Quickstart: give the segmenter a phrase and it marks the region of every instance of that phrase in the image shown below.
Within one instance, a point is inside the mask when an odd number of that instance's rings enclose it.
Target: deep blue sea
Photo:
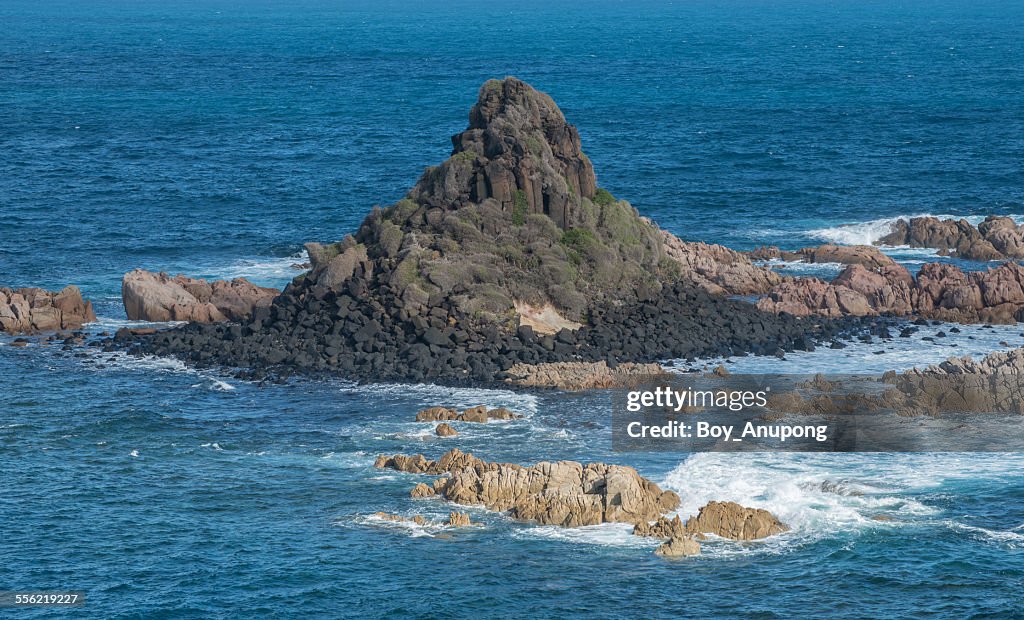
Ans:
[[[370,207],[399,200],[425,167],[445,159],[484,80],[512,74],[551,94],[580,132],[601,184],[680,236],[742,248],[872,242],[899,215],[1024,215],[1024,5],[1009,0],[572,2],[552,0],[511,3],[307,0],[75,1],[0,1],[0,286],[79,286],[98,308],[97,332],[124,325],[120,276],[136,267],[284,286],[306,240],[333,241],[354,230]],[[44,343],[16,349],[0,338],[0,590],[84,590],[88,603],[69,615],[103,618],[458,617],[488,618],[757,617],[1023,617],[1024,606],[1024,455],[655,455],[611,452],[608,395],[537,394],[302,380],[262,387],[169,361],[84,352],[72,356]],[[400,526],[373,519],[375,511],[446,518],[449,506],[407,498],[418,477],[373,469],[376,454],[422,452],[433,458],[454,445],[491,460],[527,463],[565,458],[626,463],[682,496],[684,518],[712,498],[769,508],[793,530],[760,543],[708,542],[700,558],[675,563],[652,556],[653,544],[616,525],[570,530],[516,523],[501,514],[469,509],[485,527],[463,530]],[[975,328],[933,343],[919,338],[774,358],[729,360],[733,371],[881,371],[1024,344],[1021,327]],[[508,405],[527,419],[460,429],[458,439],[439,440],[413,416],[424,405]],[[891,253],[910,268],[935,258],[928,251],[897,249]],[[0,610],[2,617],[44,617],[54,613]]]

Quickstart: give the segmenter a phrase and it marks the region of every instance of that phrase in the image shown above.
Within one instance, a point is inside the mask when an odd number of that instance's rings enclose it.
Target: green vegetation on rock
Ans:
[[[593,202],[601,206],[609,206],[617,201],[612,194],[603,188],[596,188]]]
[[[522,190],[515,190],[512,214],[513,225],[522,226],[525,222],[526,217],[528,213],[528,204],[525,192]]]

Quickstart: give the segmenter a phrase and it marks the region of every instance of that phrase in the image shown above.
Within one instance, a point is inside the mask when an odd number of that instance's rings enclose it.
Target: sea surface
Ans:
[[[445,159],[484,80],[513,74],[552,95],[581,134],[602,185],[681,237],[748,249],[771,243],[790,249],[824,242],[867,243],[882,237],[894,217],[923,214],[969,217],[1024,214],[1024,4],[1007,0],[590,2],[236,1],[5,1],[0,4],[0,285],[57,288],[73,282],[97,305],[95,333],[123,326],[119,279],[135,267],[283,286],[295,275],[303,241],[333,241],[354,230],[371,207],[400,199],[425,167]],[[41,343],[16,349],[0,338],[0,590],[80,590],[88,602],[66,615],[103,618],[458,617],[498,618],[745,617],[1022,617],[1024,608],[1024,454],[791,455],[645,454],[611,452],[608,394],[529,393],[303,380],[262,387],[172,361],[63,350]],[[567,530],[516,523],[502,514],[467,508],[482,527],[456,530],[383,523],[374,511],[446,519],[450,506],[407,497],[418,476],[373,469],[376,454],[421,452],[433,458],[455,445],[490,460],[530,463],[557,459],[625,463],[682,496],[684,519],[713,498],[775,511],[793,530],[760,543],[707,542],[701,558],[665,562],[622,524]],[[723,360],[735,372],[879,372],[1024,345],[1024,327],[927,327],[912,338],[769,358]],[[459,438],[439,439],[413,416],[423,406],[506,405],[528,417],[507,423],[458,426]],[[887,249],[910,269],[936,258],[930,250]],[[839,266],[777,265],[791,273],[835,274]],[[0,610],[2,617],[50,617],[54,611]]]

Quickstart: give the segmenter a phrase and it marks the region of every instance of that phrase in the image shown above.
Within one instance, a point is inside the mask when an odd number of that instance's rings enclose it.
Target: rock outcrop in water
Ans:
[[[476,524],[471,522],[469,514],[452,511],[449,515],[448,521],[440,524],[429,521],[424,517],[420,515],[415,515],[412,517],[405,517],[400,515],[383,512],[379,512],[373,513],[375,517],[382,520],[398,523],[410,523],[421,526],[462,527],[468,527]]]
[[[175,355],[197,365],[218,365],[245,368],[244,377],[259,378],[270,372],[331,372],[353,379],[479,383],[502,381],[515,366],[571,362],[616,364],[744,353],[770,354],[813,347],[814,339],[830,338],[844,326],[818,317],[805,320],[773,314],[713,293],[760,293],[780,280],[777,275],[724,248],[685,243],[665,234],[628,204],[596,186],[592,166],[581,150],[579,136],[549,97],[512,78],[485,83],[471,112],[469,128],[454,138],[451,158],[425,172],[404,200],[369,214],[355,235],[333,244],[307,243],[311,270],[295,279],[269,307],[258,307],[238,325],[192,325],[134,339],[128,350],[142,354]],[[556,333],[547,319],[540,333],[517,313],[528,306],[564,325]]]
[[[941,220],[935,217],[928,216],[898,220],[893,226],[892,232],[880,239],[878,244],[894,246],[906,245],[911,247],[937,249],[943,254],[971,260],[987,261],[1024,258],[1024,231],[1011,217],[989,216],[976,227],[964,219],[956,220],[951,219]]]
[[[172,277],[165,273],[155,273],[137,269],[125,274],[122,284],[122,298],[128,319],[158,322],[175,321],[186,321],[204,323],[228,321],[241,321],[249,318],[257,307],[268,307],[271,302],[281,292],[275,289],[259,287],[242,278],[229,281],[219,280],[210,282],[181,275]]]
[[[953,265],[937,263],[923,265],[916,278],[900,265],[889,265],[872,270],[859,265],[850,265],[830,283],[814,278],[790,279],[772,289],[757,305],[761,310],[790,313],[796,316],[821,315],[831,317],[887,314],[897,316],[913,314],[946,321],[968,323],[1011,323],[1024,318],[1024,267],[1016,263],[1007,263],[985,271],[965,273]]]
[[[435,434],[440,437],[451,437],[458,436],[458,432],[449,424],[445,423],[441,423],[435,427]]]
[[[700,545],[692,536],[678,536],[670,539],[655,550],[655,555],[672,558],[675,557],[687,557],[699,555],[701,550]]]
[[[58,292],[47,291],[39,288],[24,288],[18,289],[0,288],[0,332],[11,334],[23,334],[81,328],[85,323],[97,321],[91,302],[84,300],[78,287],[71,285]]]
[[[862,245],[844,246],[827,244],[819,246],[805,248],[791,252],[785,251],[773,246],[762,247],[749,253],[750,258],[756,260],[782,260],[791,262],[822,263],[857,264],[873,269],[895,264],[894,260],[875,247]]]
[[[743,541],[756,540],[785,532],[790,529],[767,510],[745,507],[733,502],[722,502],[712,501],[700,509],[697,515],[686,522],[686,531],[692,534],[711,534],[732,540]]]
[[[548,525],[573,527],[611,522],[637,523],[650,521],[679,506],[679,498],[673,491],[664,491],[630,467],[595,463],[584,465],[574,461],[544,462],[527,467],[515,464],[487,462],[453,448],[436,461],[429,461],[423,455],[379,457],[374,465],[413,473],[449,474],[434,481],[433,485],[418,484],[412,494],[417,497],[437,495],[449,501],[465,505],[481,505],[495,511],[508,511],[513,518]]]
[[[654,554],[667,557],[682,557],[700,554],[699,540],[705,540],[705,533],[737,541],[747,541],[761,539],[785,532],[790,529],[768,511],[761,509],[747,508],[733,502],[720,502],[712,501],[700,509],[698,514],[684,523],[677,514],[671,519],[662,516],[653,522],[642,521],[635,525],[632,535],[667,539],[667,542],[657,548]]]
[[[683,522],[678,515],[671,519],[660,517],[654,522],[641,522],[634,527],[633,534],[637,536],[664,538],[668,539],[692,536],[702,540],[705,533],[732,540],[741,541],[757,540],[788,531],[790,529],[767,510],[744,507],[734,502],[725,502],[711,501],[700,509],[697,515]]]
[[[451,408],[436,406],[419,411],[416,416],[416,421],[420,422],[439,421],[456,421],[480,423],[485,423],[489,420],[509,420],[523,417],[506,408],[502,407],[490,409],[483,405],[479,405],[460,412]]]

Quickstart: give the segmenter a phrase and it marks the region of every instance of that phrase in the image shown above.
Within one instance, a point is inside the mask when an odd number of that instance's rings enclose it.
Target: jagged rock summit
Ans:
[[[577,129],[569,124],[551,97],[534,89],[518,79],[509,77],[503,80],[491,80],[482,85],[477,102],[470,111],[468,129],[452,138],[454,150],[450,160],[426,171],[408,197],[421,204],[444,209],[459,208],[468,204],[489,201],[504,213],[521,217],[531,214],[547,214],[561,229],[568,229],[580,222],[581,199],[593,200],[597,189],[593,166],[581,150],[581,141]]]

